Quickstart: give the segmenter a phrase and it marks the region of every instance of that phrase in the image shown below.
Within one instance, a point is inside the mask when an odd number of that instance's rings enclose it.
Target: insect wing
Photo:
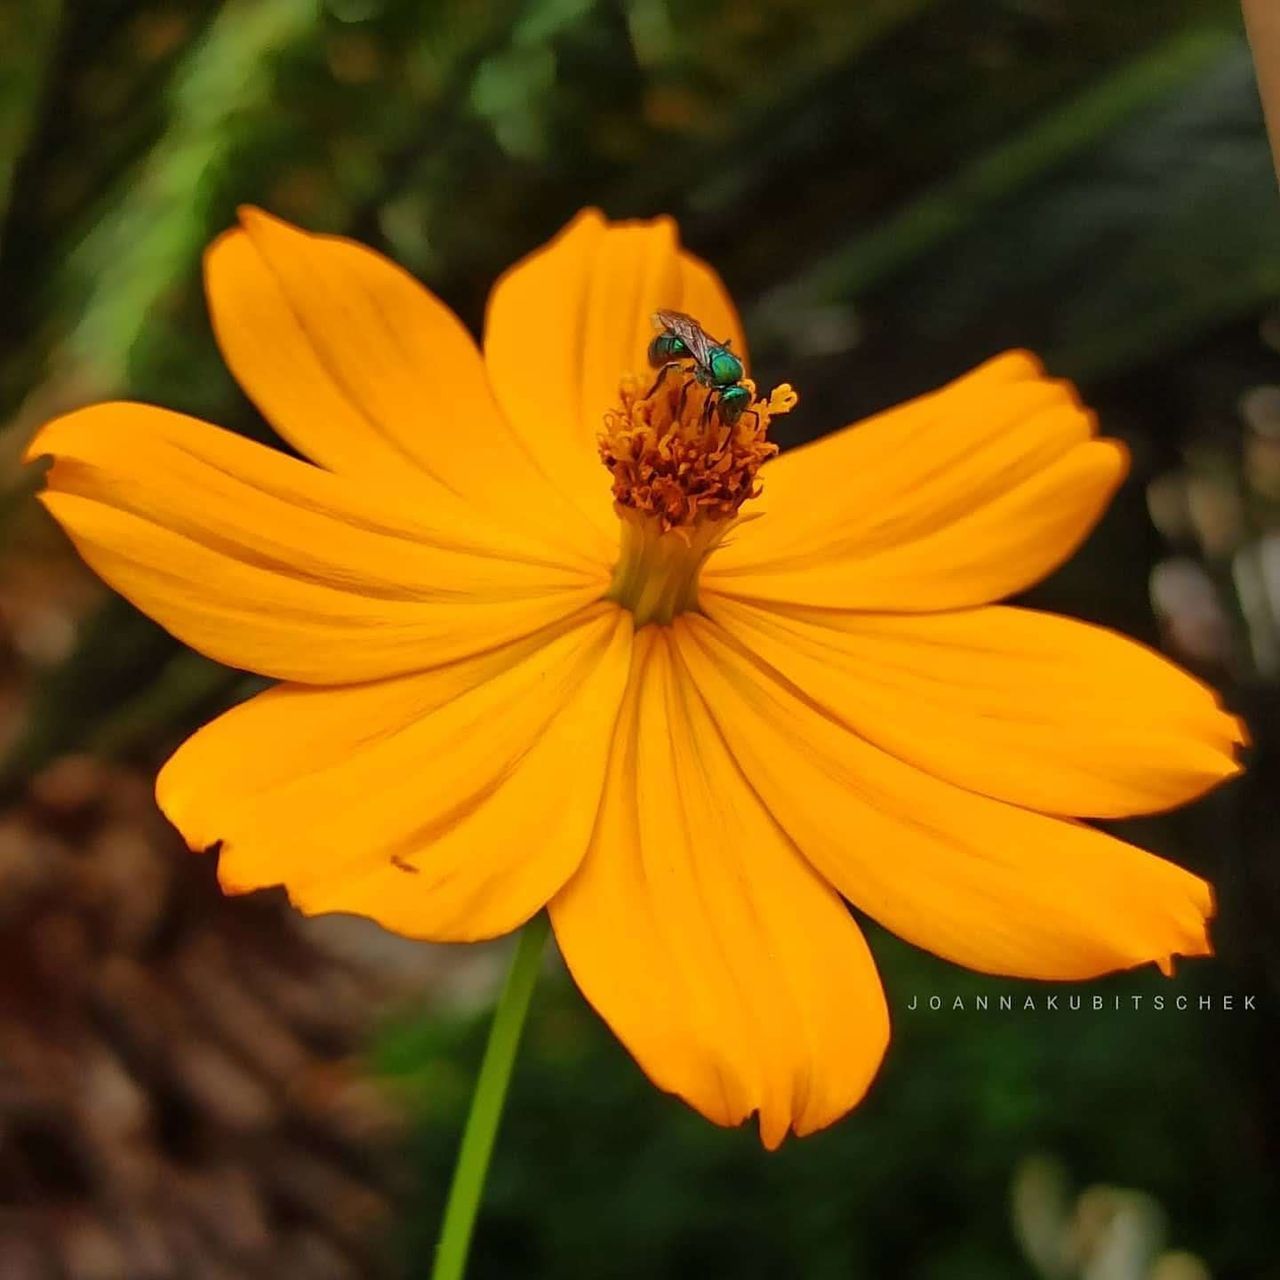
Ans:
[[[708,367],[712,349],[717,345],[693,318],[681,312],[666,310],[660,310],[655,313],[654,320],[662,329],[675,335],[685,344],[695,362],[704,369]]]

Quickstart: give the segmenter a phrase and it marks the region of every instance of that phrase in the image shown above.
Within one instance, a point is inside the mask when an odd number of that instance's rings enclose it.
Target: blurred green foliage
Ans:
[[[536,995],[477,1238],[473,1272],[477,1279],[540,1274],[566,1280],[684,1280],[711,1275],[846,1280],[851,1277],[909,1277],[913,1280],[1016,1280],[1029,1274],[1012,1240],[1008,1210],[1012,1170],[1030,1152],[1053,1152],[1081,1179],[1135,1185],[1155,1195],[1169,1215],[1171,1243],[1203,1253],[1221,1276],[1271,1276],[1275,1173],[1251,1139],[1250,1098],[1235,1084],[1238,1064],[1229,1053],[1208,1052],[1232,1014],[1153,1009],[1153,995],[1198,997],[1216,989],[1194,965],[1170,985],[1152,971],[1077,987],[998,981],[963,973],[874,929],[871,938],[887,981],[896,1035],[880,1077],[863,1106],[834,1129],[765,1154],[753,1129],[719,1131],[649,1084],[557,968]],[[486,1022],[481,1016],[389,1025],[375,1051],[376,1066],[421,1110],[419,1162],[425,1214],[407,1225],[401,1245],[407,1275],[424,1275]],[[1071,995],[1084,997],[1085,1010],[1064,1013]],[[1059,997],[1057,1014],[1043,1008],[1048,993]],[[1013,997],[1013,1011],[999,1011],[1000,995]],[[990,998],[986,1013],[973,1005],[979,993]],[[1106,1001],[1102,1012],[1087,1007],[1096,994]]]
[[[373,243],[423,278],[477,330],[491,280],[589,202],[618,217],[674,212],[687,242],[721,269],[743,307],[761,377],[787,377],[803,394],[782,441],[795,444],[932,385],[1006,345],[1032,345],[1084,386],[1110,429],[1133,444],[1138,479],[1173,461],[1188,432],[1228,421],[1242,389],[1277,376],[1255,322],[1280,291],[1280,233],[1268,153],[1235,0],[433,0],[27,0],[0,9],[0,394],[11,450],[45,414],[110,395],[145,399],[274,439],[220,364],[200,295],[200,253],[244,202]],[[1061,1154],[1083,1179],[1122,1181],[1156,1193],[1174,1218],[1176,1240],[1209,1258],[1221,1280],[1277,1274],[1272,1245],[1280,1107],[1269,1084],[1280,1043],[1274,1011],[1252,1020],[1190,1016],[905,1014],[909,996],[1023,990],[953,971],[888,939],[877,940],[898,1023],[894,1047],[871,1101],[840,1129],[765,1157],[750,1133],[721,1133],[654,1092],[562,980],[539,995],[478,1245],[476,1276],[909,1276],[966,1280],[1023,1275],[1008,1226],[1007,1184],[1018,1159],[1041,1147]],[[188,653],[117,600],[82,627],[72,653],[36,672],[34,709],[0,776],[10,786],[63,749],[86,748],[150,760],[253,684]],[[1190,967],[1175,989],[1254,990],[1274,1002],[1280,917],[1256,870],[1275,850],[1275,699],[1238,689],[1260,744],[1253,782],[1182,817],[1135,828],[1139,842],[1181,853],[1220,886],[1224,963]],[[422,1109],[422,1217],[405,1226],[409,1272],[421,1274],[480,1040],[470,1021],[430,1020],[390,1027],[375,1056]],[[1156,639],[1144,584],[1160,548],[1134,484],[1081,555],[1031,599]],[[14,466],[0,517],[15,540],[37,519]],[[1098,991],[1151,992],[1155,978],[1099,984]]]

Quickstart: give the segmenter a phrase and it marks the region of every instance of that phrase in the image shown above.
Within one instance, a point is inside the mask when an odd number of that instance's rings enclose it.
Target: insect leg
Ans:
[[[677,420],[682,420],[687,402],[690,389],[694,384],[692,379],[687,379],[682,387],[675,416]]]
[[[669,361],[663,365],[650,389],[646,394],[645,399],[651,398],[659,389],[665,380],[668,373],[673,369],[681,367],[680,362],[676,361]]]

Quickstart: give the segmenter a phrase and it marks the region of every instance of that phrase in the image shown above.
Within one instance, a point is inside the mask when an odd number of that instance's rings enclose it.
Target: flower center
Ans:
[[[745,408],[736,403],[727,423],[719,410],[722,391],[703,385],[690,370],[669,367],[646,392],[639,379],[625,376],[620,385],[620,407],[606,414],[599,442],[600,456],[611,475],[615,508],[622,523],[620,553],[608,596],[633,611],[637,628],[650,623],[669,623],[674,616],[697,607],[697,583],[701,567],[734,522],[742,504],[760,493],[759,467],[778,451],[766,437],[771,417],[790,411],[798,397],[787,383],[780,386],[765,400],[757,399],[755,384],[745,379],[741,385]]]

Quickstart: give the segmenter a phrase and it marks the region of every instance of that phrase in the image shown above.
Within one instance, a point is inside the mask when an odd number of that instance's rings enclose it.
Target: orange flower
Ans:
[[[646,394],[651,313],[678,308],[745,353],[737,316],[716,274],[680,248],[671,221],[612,224],[590,211],[501,279],[490,298],[482,354],[452,313],[408,276],[370,250],[250,211],[208,251],[205,276],[215,329],[229,366],[269,421],[310,463],[156,407],[105,403],[46,425],[29,454],[54,456],[43,501],[107,582],[201,653],[284,682],[201,729],[162,769],[157,799],[194,850],[220,846],[219,877],[230,892],[282,884],[303,912],[360,912],[415,938],[468,941],[507,933],[546,906],[573,977],[653,1080],[722,1125],[757,1114],[766,1145],[828,1125],[863,1097],[890,1034],[882,986],[846,899],[910,941],[982,972],[1066,980],[1209,951],[1210,888],[1194,875],[1068,817],[1145,813],[1180,804],[1234,773],[1241,730],[1205,687],[1137,643],[1095,626],[990,602],[1027,587],[1065,560],[1094,523],[1126,471],[1123,446],[1094,436],[1092,416],[1026,353],[1006,353],[944,389],[770,461],[767,423],[795,400],[783,387],[728,428],[683,371]]]

